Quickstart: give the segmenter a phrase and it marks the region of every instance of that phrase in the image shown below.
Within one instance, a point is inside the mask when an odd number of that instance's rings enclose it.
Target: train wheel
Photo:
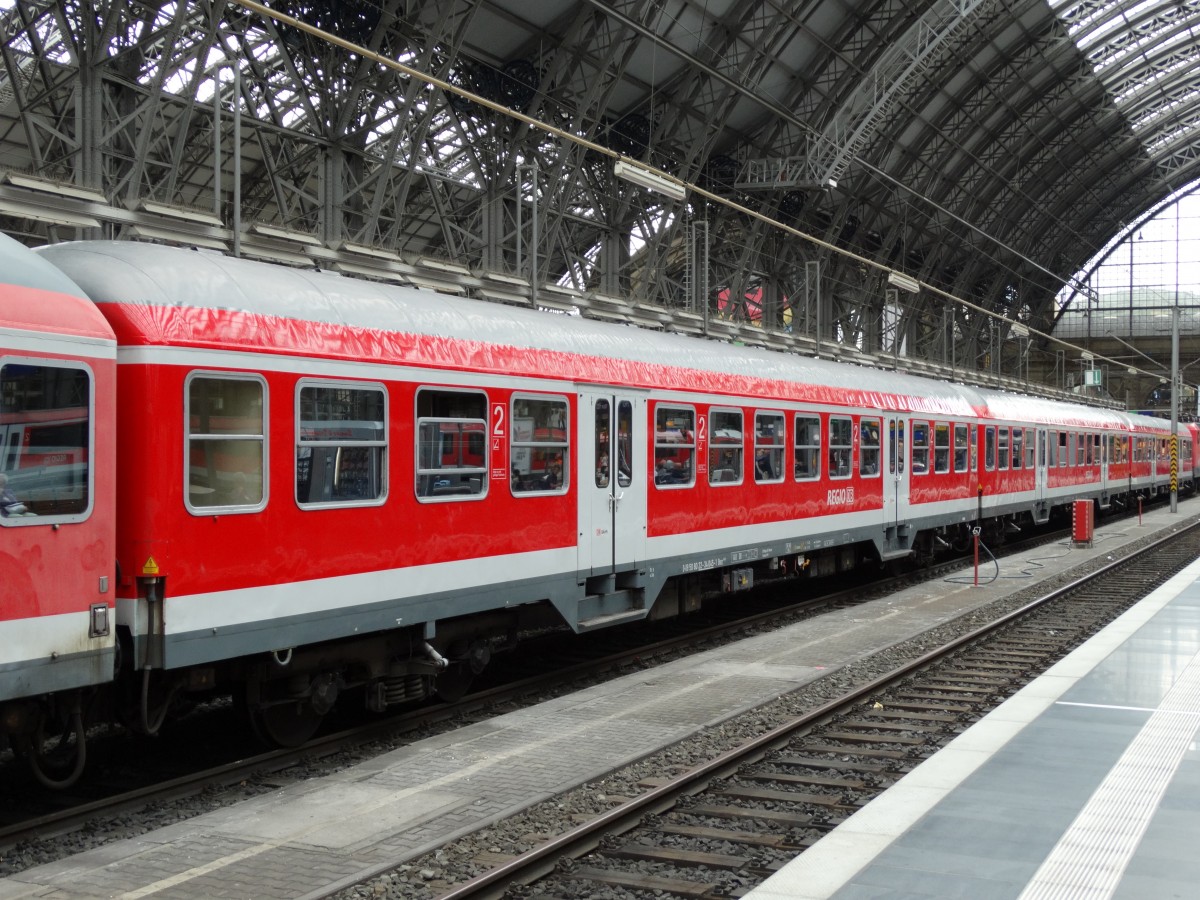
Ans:
[[[43,720],[33,734],[14,737],[12,742],[14,753],[24,759],[35,779],[48,789],[59,790],[71,787],[78,781],[83,772],[86,761],[86,737],[81,712],[77,706],[72,712],[68,723],[60,736],[53,740],[46,740]]]
[[[263,706],[249,703],[247,708],[252,726],[256,734],[264,743],[279,747],[297,747],[311,739],[323,720],[325,714],[317,712],[307,700],[298,700]]]
[[[455,702],[465,695],[474,679],[475,673],[467,663],[455,662],[437,676],[435,683],[435,690],[438,698],[446,702]]]

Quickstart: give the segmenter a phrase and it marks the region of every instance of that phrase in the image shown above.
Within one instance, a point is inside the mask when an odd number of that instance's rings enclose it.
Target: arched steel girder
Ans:
[[[589,138],[622,141],[639,156],[704,185],[720,185],[718,161],[797,151],[817,132],[843,135],[849,163],[833,197],[728,188],[742,202],[877,260],[895,258],[931,278],[997,305],[1043,291],[1046,267],[1061,274],[1103,240],[1117,202],[1136,204],[1195,162],[1192,138],[1132,152],[1142,134],[1107,135],[1092,155],[1060,140],[1062,133],[1099,134],[1115,114],[1095,86],[1102,83],[1044,8],[1031,2],[1003,9],[987,2],[924,46],[919,59],[890,81],[888,48],[947,5],[867,1],[851,8],[745,0],[567,1],[539,20],[540,8],[494,0],[391,6],[282,0],[275,8],[304,10],[371,49],[444,77],[485,77],[503,103],[514,97],[509,64],[527,63],[535,86],[519,107]],[[0,152],[74,184],[94,185],[122,207],[94,210],[110,233],[148,222],[134,207],[149,199],[231,216],[232,64],[241,73],[242,215],[330,241],[351,241],[502,269],[515,266],[517,184],[529,204],[528,164],[537,161],[541,277],[611,290],[644,284],[658,303],[686,293],[678,237],[689,208],[622,191],[589,153],[467,104],[297,31],[245,14],[235,2],[109,2],[97,18],[82,1],[0,0],[0,17],[9,20],[0,88]],[[770,226],[719,207],[703,211],[731,242],[717,254],[724,283],[798,284],[806,262],[821,260],[839,316],[855,328],[853,303],[877,299],[879,274],[798,239],[774,240]],[[211,63],[223,61],[221,131],[214,135]],[[1175,104],[1188,102],[1189,80],[1166,69],[1158,78]],[[647,273],[622,247],[636,230],[647,243]],[[223,174],[222,197],[213,198],[217,171]],[[868,84],[885,85],[884,97],[868,93]],[[639,117],[649,139],[628,127]],[[1187,106],[1176,121],[1191,124]]]

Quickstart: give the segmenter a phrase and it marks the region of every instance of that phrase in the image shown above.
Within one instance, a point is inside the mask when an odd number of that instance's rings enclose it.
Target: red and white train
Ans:
[[[0,729],[48,784],[78,778],[93,695],[107,696],[126,723],[153,733],[177,697],[233,690],[264,737],[284,744],[305,740],[342,693],[373,709],[462,689],[475,673],[526,629],[561,624],[578,632],[693,611],[708,594],[748,587],[757,579],[835,574],[863,563],[926,556],[967,536],[978,517],[986,530],[1045,519],[1078,498],[1092,498],[1101,507],[1169,489],[1171,434],[1162,420],[431,293],[189,250],[126,242],[85,242],[28,250],[5,238],[0,296],[0,468],[19,511],[0,518],[0,557],[7,572],[0,602]],[[1179,485],[1191,488],[1198,445],[1194,425],[1179,432]],[[42,739],[63,732],[74,754],[66,766],[42,754]]]

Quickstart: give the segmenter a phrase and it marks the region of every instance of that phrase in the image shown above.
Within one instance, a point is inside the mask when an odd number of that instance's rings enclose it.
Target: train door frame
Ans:
[[[615,574],[635,569],[645,560],[648,467],[647,460],[647,398],[633,389],[615,388],[583,388],[578,395],[580,415],[579,465],[580,469],[578,515],[579,525],[578,568],[589,576]],[[607,434],[603,433],[606,408],[607,412]]]
[[[1037,427],[1037,450],[1035,476],[1035,502],[1039,504],[1046,502],[1048,489],[1048,455],[1049,451],[1048,440],[1048,430],[1044,427]]]
[[[908,468],[906,461],[908,450],[908,422],[902,415],[884,415],[883,428],[887,436],[887,445],[886,449],[887,469],[883,487],[883,523],[885,528],[897,528],[908,519]]]

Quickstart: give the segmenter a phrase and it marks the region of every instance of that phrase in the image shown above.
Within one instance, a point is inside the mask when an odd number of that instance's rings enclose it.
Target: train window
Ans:
[[[783,467],[785,435],[785,420],[782,413],[770,413],[758,412],[755,418],[755,454],[754,475],[756,483],[782,482],[784,475]]]
[[[794,476],[796,480],[808,480],[820,478],[820,456],[821,438],[820,421],[818,417],[797,415],[794,424],[795,445],[794,450]]]
[[[969,456],[970,471],[978,471],[978,427],[973,427],[969,429],[969,441],[970,445]]]
[[[948,423],[936,423],[934,433],[934,467],[935,473],[943,474],[949,472],[950,466],[950,431]]]
[[[849,478],[851,473],[851,461],[853,428],[851,419],[831,416],[829,420],[830,470],[830,478]]]
[[[1009,458],[1010,446],[1010,430],[1006,427],[1002,427],[998,429],[998,469],[1004,470],[1009,469],[1010,457]]]
[[[1089,441],[1087,434],[1074,434],[1073,437],[1076,446],[1075,461],[1075,466],[1082,466],[1089,461],[1087,458],[1087,448]]]
[[[473,391],[422,388],[417,391],[416,406],[417,465],[415,476],[415,494],[422,502],[464,499],[479,499],[487,494],[487,420],[488,402],[485,394]]]
[[[513,398],[511,409],[510,482],[512,492],[523,494],[565,494],[569,480],[568,404],[564,397],[538,397],[519,395]],[[605,483],[608,477],[607,457],[604,457]],[[602,401],[606,420],[608,411],[608,401]],[[607,427],[604,440],[607,444]]]
[[[1098,465],[1102,464],[1103,450],[1101,436],[1099,433],[1092,435],[1093,459],[1093,464]]]
[[[905,423],[903,419],[889,419],[890,438],[889,445],[889,474],[895,474],[898,469],[901,474],[904,470],[906,457],[905,438]]]
[[[863,419],[860,423],[860,476],[875,476],[880,474],[880,421],[876,419]]]
[[[929,470],[929,423],[922,421],[913,421],[912,426],[912,470],[914,474],[926,474]]]
[[[691,486],[695,480],[695,455],[696,451],[695,412],[692,408],[666,406],[657,406],[655,414],[656,427],[655,440],[655,484],[659,486]]]
[[[744,449],[743,438],[743,413],[739,410],[728,410],[712,409],[710,413],[710,424],[708,474],[710,484],[732,484],[741,482]]]
[[[987,426],[985,430],[985,444],[984,463],[986,471],[993,471],[996,467],[996,426]]]
[[[301,507],[383,502],[386,486],[386,441],[385,394],[382,387],[347,384],[301,383],[298,388],[296,472],[296,499]]]
[[[1022,465],[1024,450],[1024,430],[1021,428],[1012,428],[1012,469],[1020,469]]]
[[[211,373],[191,373],[186,387],[187,405],[187,507],[194,512],[210,513],[218,509],[241,512],[253,511],[265,507],[266,409],[266,384],[260,376],[219,375]]]
[[[955,424],[954,429],[954,472],[959,473],[966,472],[968,465],[968,427],[964,424]]]
[[[611,408],[610,401],[606,399],[596,400],[594,428],[595,439],[594,458],[596,460],[595,485],[598,489],[609,487],[611,475],[610,458]]]
[[[1035,445],[1034,432],[1031,428],[1027,434],[1027,439],[1025,445],[1025,468],[1033,468],[1035,463],[1035,453],[1036,449]]]
[[[0,368],[0,444],[4,449],[0,470],[5,483],[0,486],[0,520],[4,525],[45,524],[49,521],[78,521],[90,514],[92,490],[92,426],[93,390],[91,373],[83,368],[46,362],[16,361],[9,359]]]
[[[1057,467],[1064,467],[1067,465],[1068,455],[1068,434],[1065,432],[1057,432],[1058,438],[1058,450]]]
[[[617,442],[616,449],[618,462],[617,471],[618,487],[622,488],[631,486],[633,478],[632,464],[633,454],[632,440],[633,424],[633,403],[628,400],[622,400],[618,402],[617,416]]]

